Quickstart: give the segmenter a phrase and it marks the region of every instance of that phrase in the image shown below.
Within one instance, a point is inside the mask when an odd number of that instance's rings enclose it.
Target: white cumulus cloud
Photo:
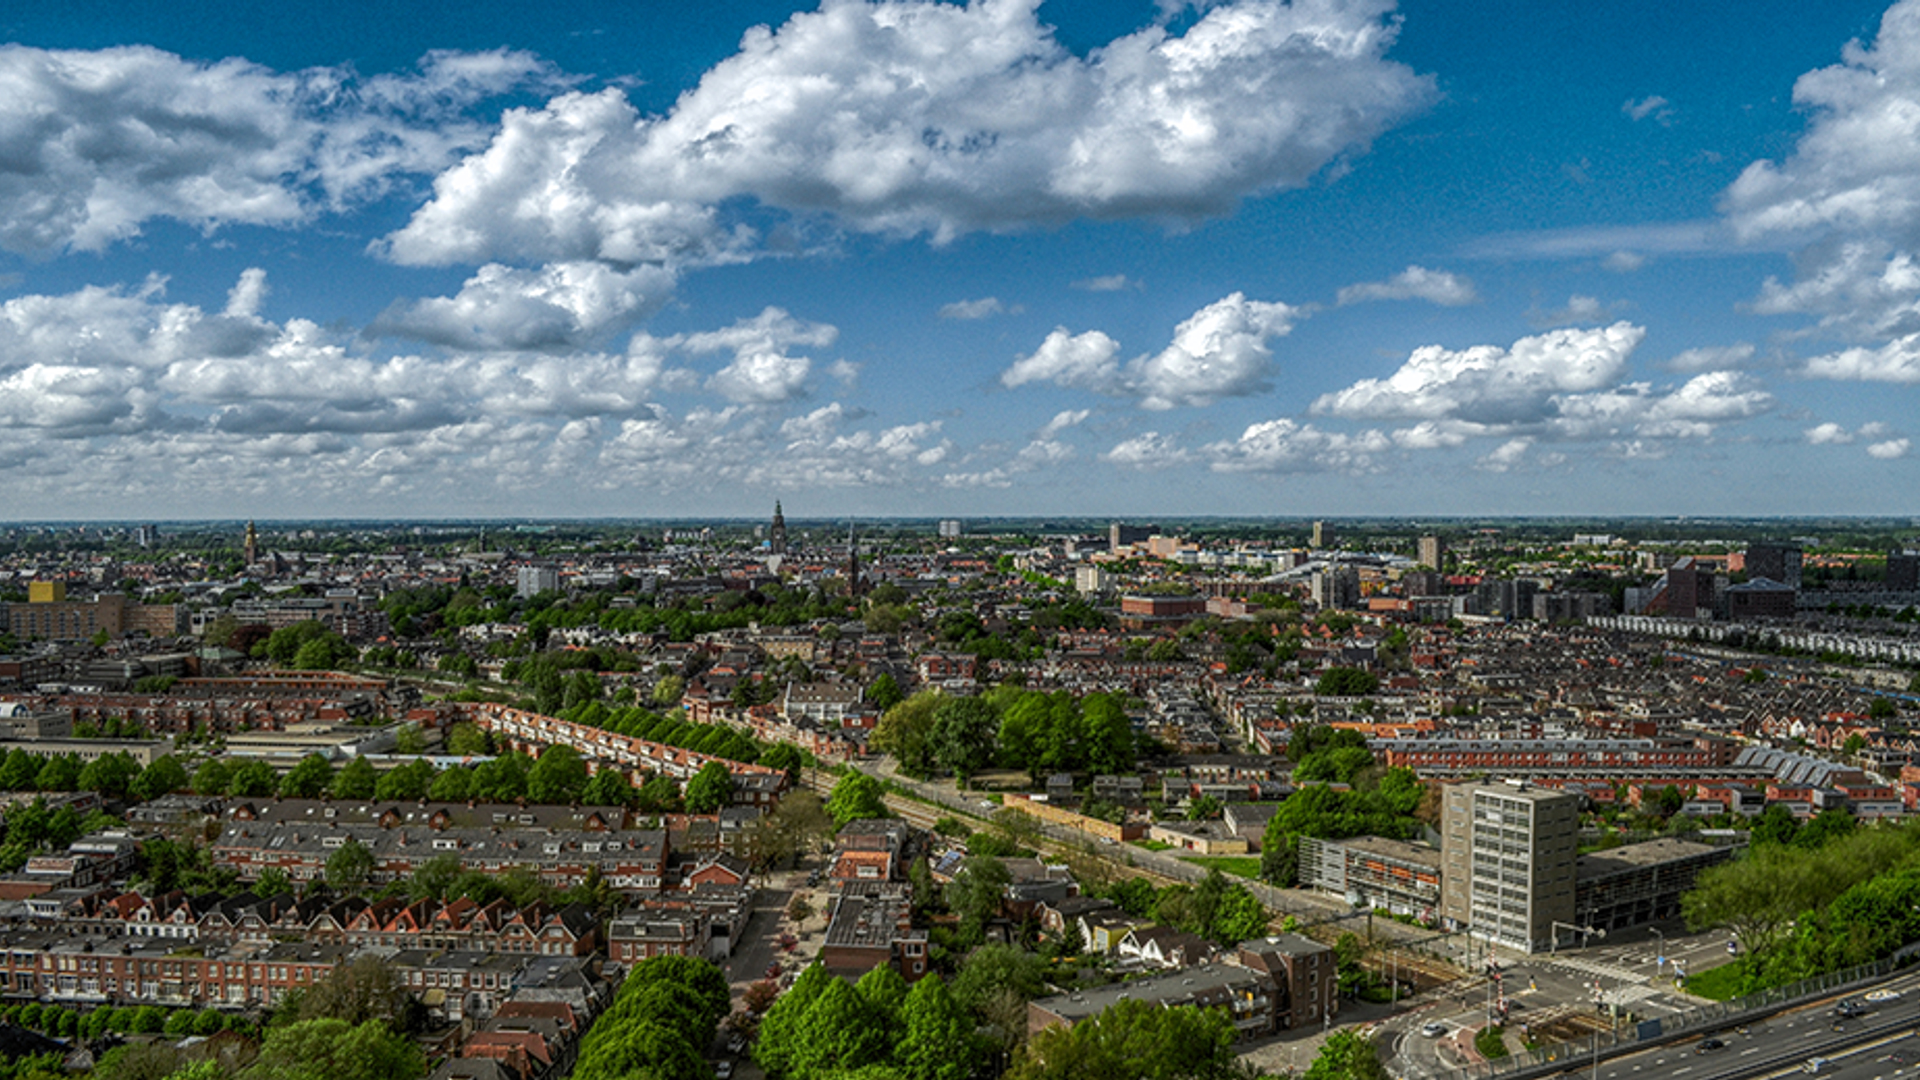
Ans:
[[[1181,406],[1204,406],[1222,398],[1252,395],[1267,389],[1271,363],[1270,339],[1287,334],[1309,311],[1285,304],[1253,301],[1236,292],[1194,313],[1177,327],[1169,345],[1158,353],[1140,356],[1123,365],[1118,360],[1120,343],[1098,330],[1075,335],[1061,327],[1050,333],[1034,353],[1020,358],[1003,373],[1000,381],[1009,388],[1039,382],[1136,398],[1144,409],[1163,410]]]
[[[1623,321],[1601,329],[1564,329],[1520,339],[1509,348],[1482,346],[1456,351],[1433,345],[1417,349],[1400,369],[1386,379],[1365,379],[1343,390],[1322,396],[1313,404],[1313,412],[1350,418],[1449,419],[1492,425],[1537,422],[1554,415],[1557,395],[1598,390],[1616,384],[1626,369],[1627,359],[1645,336],[1644,329]]]
[[[1911,447],[1911,441],[1906,438],[1899,438],[1872,444],[1866,449],[1869,455],[1880,460],[1891,460],[1901,458],[1907,455]]]
[[[974,300],[956,301],[942,306],[938,312],[939,318],[957,320],[977,320],[987,318],[1009,310],[994,296]]]
[[[487,129],[463,116],[468,105],[519,86],[552,82],[547,66],[525,53],[429,54],[415,73],[360,79],[341,67],[282,74],[236,58],[206,64],[142,45],[86,51],[0,45],[0,247],[15,251],[98,250],[139,233],[146,220],[165,217],[207,230],[226,224],[285,226],[307,222],[319,212],[382,194],[397,175],[436,173],[485,140]]]
[[[1425,106],[1434,96],[1432,81],[1384,58],[1397,30],[1384,0],[1243,0],[1211,6],[1179,36],[1155,24],[1076,57],[1037,16],[1038,0],[979,0],[963,5],[882,0],[872,3],[837,2],[746,33],[737,52],[713,68],[663,116],[643,117],[616,91],[562,95],[540,108],[511,112],[491,146],[438,177],[433,200],[390,240],[389,251],[402,262],[640,260],[710,255],[729,246],[710,209],[741,195],[794,213],[824,213],[857,230],[949,238],[974,229],[1001,230],[1088,217],[1193,220],[1226,212],[1245,196],[1299,185]]]
[[[1423,300],[1444,306],[1462,306],[1477,303],[1480,298],[1470,280],[1448,272],[1431,270],[1417,265],[1410,265],[1404,271],[1385,281],[1350,285],[1339,290],[1336,303],[1343,305],[1372,300]]]

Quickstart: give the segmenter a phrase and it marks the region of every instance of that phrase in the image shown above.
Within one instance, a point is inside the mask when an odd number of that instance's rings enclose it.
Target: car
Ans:
[[[1818,1074],[1826,1070],[1829,1064],[1829,1060],[1823,1057],[1808,1058],[1802,1067],[1802,1072],[1809,1074]]]
[[[1450,1030],[1446,1024],[1436,1021],[1424,1024],[1420,1030],[1422,1035],[1428,1037],[1438,1037],[1446,1035]]]
[[[1719,1038],[1708,1038],[1701,1041],[1696,1047],[1696,1053],[1704,1054],[1723,1049],[1727,1044]]]
[[[1878,989],[1864,995],[1864,1001],[1871,1003],[1882,1003],[1898,1000],[1901,996],[1899,991],[1890,989]]]
[[[1854,1018],[1865,1015],[1868,1011],[1862,1003],[1850,999],[1841,1001],[1834,1009],[1834,1015],[1843,1018]]]
[[[730,1060],[723,1060],[716,1063],[714,1067],[714,1074],[717,1080],[730,1080],[733,1074],[733,1062]]]

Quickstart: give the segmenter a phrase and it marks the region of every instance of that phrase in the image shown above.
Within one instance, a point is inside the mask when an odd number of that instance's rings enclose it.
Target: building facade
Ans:
[[[1508,780],[1499,783],[1454,785],[1444,789],[1442,811],[1442,916],[1455,926],[1469,928],[1474,937],[1525,952],[1551,946],[1554,923],[1572,923],[1576,917],[1575,892],[1579,797]]]

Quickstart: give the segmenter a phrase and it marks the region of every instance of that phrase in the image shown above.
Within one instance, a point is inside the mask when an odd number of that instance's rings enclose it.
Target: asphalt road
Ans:
[[[1804,1075],[1804,1063],[1815,1057],[1828,1059],[1819,1074],[1854,1080],[1885,1080],[1914,1073],[1920,1060],[1920,973],[1911,973],[1878,984],[1901,993],[1897,1000],[1871,1005],[1866,1016],[1836,1022],[1834,1007],[1841,997],[1828,998],[1747,1025],[1745,1033],[1735,1029],[1696,1033],[1678,1041],[1599,1062],[1592,1068],[1582,1068],[1576,1057],[1566,1072],[1602,1080],[1733,1080]],[[1429,1076],[1459,1061],[1435,1061],[1486,1021],[1481,1013],[1452,1017],[1443,1009],[1395,1024],[1391,1036],[1395,1056],[1390,1070],[1402,1079]],[[1430,1039],[1419,1034],[1418,1025],[1436,1019],[1449,1026],[1449,1035]],[[1724,1047],[1703,1051],[1700,1044],[1709,1037],[1723,1041]],[[1860,1001],[1865,993],[1857,990],[1845,997]]]

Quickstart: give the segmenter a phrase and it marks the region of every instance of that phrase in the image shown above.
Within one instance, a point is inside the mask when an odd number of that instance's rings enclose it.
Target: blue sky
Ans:
[[[802,514],[1920,514],[1920,0],[1885,4],[1214,3],[904,3],[617,5],[561,2],[536,6],[62,4],[0,15],[0,511],[7,518],[762,514],[775,498]]]

